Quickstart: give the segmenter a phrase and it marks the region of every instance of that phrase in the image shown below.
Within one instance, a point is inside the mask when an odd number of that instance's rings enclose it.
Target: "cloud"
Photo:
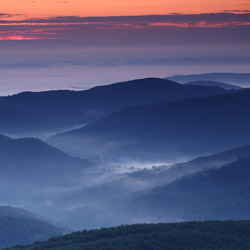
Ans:
[[[0,13],[0,18],[12,17],[11,16],[13,15],[11,14]]]
[[[0,13],[0,17],[12,17],[25,16],[22,14],[14,14],[4,13]]]
[[[178,13],[167,15],[130,16],[85,17],[75,16],[60,16],[42,19],[12,20],[0,20],[1,27],[5,27],[0,32],[0,40],[34,40],[38,39],[45,40],[65,40],[84,41],[88,43],[103,43],[109,44],[134,43],[138,44],[142,42],[146,44],[150,42],[160,43],[169,42],[173,40],[171,36],[175,36],[177,40],[184,38],[176,32],[180,29],[188,30],[189,35],[196,35],[194,31],[200,29],[204,32],[206,32],[205,37],[211,40],[206,34],[211,35],[211,31],[203,31],[214,29],[214,34],[216,29],[220,29],[222,33],[227,33],[224,37],[229,38],[226,30],[230,28],[234,37],[237,28],[241,31],[240,35],[242,40],[246,40],[250,37],[244,33],[250,26],[250,13],[234,13],[224,12],[222,13],[194,14],[186,15]],[[222,35],[218,31],[216,36],[220,39]],[[198,34],[197,39],[201,39]],[[235,37],[231,38],[234,42]],[[214,37],[215,41],[219,39]],[[2,14],[3,16],[9,14]]]
[[[250,13],[250,10],[224,10],[224,12],[228,13],[232,13],[233,11],[234,14],[239,13],[237,14],[246,13]]]
[[[25,36],[26,37],[19,35],[12,35],[8,36],[9,35],[5,36],[0,36],[0,41],[5,40],[41,40],[42,38],[29,37]]]

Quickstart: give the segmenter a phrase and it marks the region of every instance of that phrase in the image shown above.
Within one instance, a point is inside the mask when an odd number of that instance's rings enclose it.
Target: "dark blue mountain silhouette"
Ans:
[[[250,90],[246,90],[235,93],[227,94],[210,97],[147,105],[132,107],[119,112],[114,113],[84,127],[67,133],[61,134],[51,138],[50,142],[66,150],[78,152],[84,155],[97,152],[106,156],[119,157],[134,157],[144,159],[168,159],[172,158],[177,159],[181,156],[191,156],[217,152],[248,144],[250,141],[250,121],[249,117],[250,109]]]
[[[0,133],[18,134],[23,133],[30,135],[36,132],[59,132],[59,130],[72,129],[73,126],[86,124],[113,112],[135,105],[163,102],[190,98],[195,97],[201,97],[224,93],[226,91],[217,87],[185,86],[171,81],[155,78],[143,79],[97,87],[84,91],[59,91],[37,92],[38,93],[29,92],[21,93],[16,95],[0,98],[0,117],[1,121],[0,128]]]

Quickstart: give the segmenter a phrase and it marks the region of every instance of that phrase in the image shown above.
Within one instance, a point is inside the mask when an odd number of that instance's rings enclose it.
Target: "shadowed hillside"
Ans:
[[[33,185],[41,184],[42,185],[48,184],[53,185],[60,185],[64,184],[78,176],[87,168],[94,166],[95,165],[87,160],[72,157],[55,148],[50,146],[42,141],[32,138],[12,139],[6,136],[0,135],[0,160],[1,164],[0,169],[0,178],[5,182],[8,180],[12,182],[21,183],[29,182]]]
[[[164,103],[132,107],[105,117],[82,128],[50,138],[49,142],[69,152],[77,152],[84,157],[93,155],[93,152],[106,157],[115,158],[129,158],[159,160],[177,160],[181,157],[189,157],[221,151],[247,144],[250,142],[250,121],[249,117],[250,107],[250,90],[243,90],[235,93],[197,99],[193,99]]]
[[[247,156],[227,164],[219,168],[212,168],[189,175],[168,185],[162,186],[137,196],[132,199],[130,209],[136,213],[140,213],[141,209],[146,213],[150,214],[162,219],[169,219],[168,215],[173,214],[172,220],[199,220],[218,219],[222,220],[229,219],[246,219],[250,218],[250,214],[249,210],[250,202],[249,196],[250,188],[249,180],[250,176],[250,156]]]
[[[76,190],[71,190],[55,199],[49,208],[54,211],[53,217],[58,221],[62,221],[75,231],[84,228],[90,229],[94,228],[116,226],[121,224],[151,222],[158,222],[163,221],[163,217],[167,221],[172,221],[176,218],[174,212],[172,218],[167,211],[157,215],[157,210],[152,209],[150,213],[146,208],[151,207],[155,205],[148,199],[149,205],[140,207],[140,203],[136,199],[131,203],[139,206],[137,214],[137,208],[129,207],[127,210],[127,201],[134,197],[135,192],[141,193],[148,192],[157,187],[169,184],[183,177],[212,167],[217,168],[229,163],[250,155],[250,146],[246,146],[228,151],[212,155],[197,158],[193,160],[186,162],[140,170],[135,170],[129,173],[117,174],[103,182],[99,182],[98,184],[91,187],[83,187]],[[160,207],[160,199],[159,204]]]

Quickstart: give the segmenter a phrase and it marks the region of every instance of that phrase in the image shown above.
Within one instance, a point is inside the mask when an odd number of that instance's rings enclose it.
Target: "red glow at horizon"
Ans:
[[[3,36],[1,37],[0,35],[0,40],[43,40],[44,38],[26,37],[18,35],[12,35],[10,36]]]

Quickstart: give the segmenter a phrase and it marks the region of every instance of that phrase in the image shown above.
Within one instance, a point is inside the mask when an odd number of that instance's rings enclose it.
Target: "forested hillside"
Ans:
[[[98,250],[171,250],[245,250],[250,249],[250,221],[229,221],[225,222],[211,221],[206,222],[195,222],[164,224],[144,224],[138,225],[122,226],[115,228],[78,232],[68,235],[51,239],[43,243],[38,242],[29,246],[17,246],[10,249],[13,250]]]

